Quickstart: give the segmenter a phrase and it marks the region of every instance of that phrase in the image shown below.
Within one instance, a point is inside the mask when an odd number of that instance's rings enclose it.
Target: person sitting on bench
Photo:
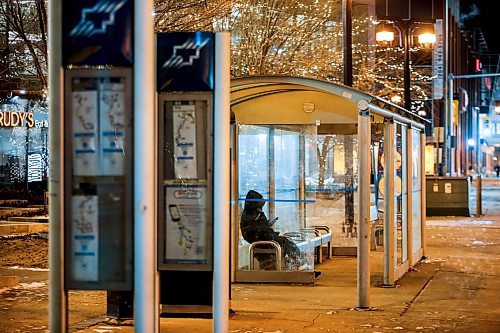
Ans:
[[[243,238],[249,243],[252,243],[258,241],[276,241],[281,246],[283,259],[287,262],[296,262],[301,259],[300,251],[293,241],[286,237],[280,236],[279,232],[275,232],[272,227],[278,218],[268,220],[262,209],[265,203],[261,194],[251,189],[246,196],[244,208],[240,222],[240,226]]]

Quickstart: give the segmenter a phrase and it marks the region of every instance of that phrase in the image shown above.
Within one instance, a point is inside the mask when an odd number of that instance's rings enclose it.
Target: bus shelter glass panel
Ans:
[[[300,217],[301,215],[299,203],[299,159],[299,133],[291,131],[277,129],[273,131],[274,135],[274,175],[275,180],[274,193],[274,217],[278,217],[279,220],[276,224],[275,230],[282,233],[297,231],[300,226]]]
[[[303,178],[301,174],[301,157],[304,149],[301,138],[304,126],[285,126],[275,125],[271,126],[239,125],[238,130],[238,214],[239,218],[238,263],[238,270],[313,270],[313,250],[309,235],[301,229],[302,204],[301,185]],[[281,263],[277,260],[278,248],[282,252]],[[272,241],[277,243],[260,243]]]
[[[306,199],[314,199],[314,204],[308,204],[306,210],[306,226],[326,225],[331,229],[333,237],[333,247],[357,247],[357,208],[358,202],[357,198],[358,162],[357,154],[358,148],[357,135],[343,134],[322,134],[315,137],[306,137],[305,164],[305,187]]]
[[[238,169],[239,173],[238,178],[238,205],[239,209],[238,216],[242,214],[245,202],[244,200],[248,192],[252,190],[259,192],[264,197],[269,197],[269,127],[246,125],[240,125],[238,133]],[[248,268],[249,262],[249,243],[244,240],[240,229],[240,234],[238,246],[238,257],[239,269]],[[264,205],[263,209],[265,214],[269,215],[268,205]]]
[[[395,247],[395,267],[402,264],[408,259],[407,246],[408,241],[407,237],[408,233],[407,226],[407,185],[406,181],[407,177],[407,164],[406,160],[407,156],[406,148],[406,126],[396,123],[395,126],[395,150],[394,154],[395,158],[395,171],[394,175],[395,193],[394,203],[395,211],[394,227]]]
[[[412,132],[412,164],[411,168],[412,182],[412,250],[413,254],[422,247],[422,225],[421,198],[422,194],[421,179],[424,175],[422,173],[422,166],[420,158],[421,154],[421,150],[420,131],[413,129]]]

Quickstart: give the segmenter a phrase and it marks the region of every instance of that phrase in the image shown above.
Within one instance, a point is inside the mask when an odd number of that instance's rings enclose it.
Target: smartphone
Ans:
[[[167,207],[169,207],[169,210],[171,218],[173,222],[177,222],[180,221],[181,217],[180,209],[179,209],[178,205],[174,204],[171,204]]]
[[[278,219],[278,217],[276,217],[270,220],[269,221],[269,225],[272,226]]]

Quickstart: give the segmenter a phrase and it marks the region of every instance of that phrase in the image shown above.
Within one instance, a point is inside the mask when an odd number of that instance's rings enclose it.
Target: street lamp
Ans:
[[[378,24],[376,31],[376,42],[382,46],[392,46],[395,38],[395,31],[397,31],[399,38],[399,44],[403,47],[404,55],[404,62],[403,66],[404,74],[404,87],[403,91],[404,95],[404,108],[411,112],[411,100],[410,55],[410,47],[417,44],[422,48],[427,49],[431,49],[436,40],[436,37],[434,33],[432,24],[424,24],[412,21],[413,20],[402,20],[389,23],[383,22]],[[416,44],[413,40],[412,37],[416,37]]]

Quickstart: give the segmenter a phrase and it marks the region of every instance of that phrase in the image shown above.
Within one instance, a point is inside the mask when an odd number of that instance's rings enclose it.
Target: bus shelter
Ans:
[[[423,174],[426,120],[402,108],[384,100],[345,86],[312,79],[276,76],[259,76],[234,79],[231,84],[232,138],[232,203],[231,207],[233,248],[232,253],[233,281],[238,282],[314,282],[314,263],[322,260],[309,242],[326,232],[314,232],[315,227],[326,227],[332,238],[326,253],[358,256],[358,286],[369,286],[369,251],[384,251],[384,284],[391,285],[421,259],[424,254],[425,210],[425,178]],[[254,247],[242,235],[240,223],[250,189],[262,194],[263,212],[268,219],[279,217],[273,226],[275,231],[292,239],[299,245],[304,255],[300,264],[291,265],[284,260],[269,267],[261,267],[258,256],[278,256],[273,245]]]

